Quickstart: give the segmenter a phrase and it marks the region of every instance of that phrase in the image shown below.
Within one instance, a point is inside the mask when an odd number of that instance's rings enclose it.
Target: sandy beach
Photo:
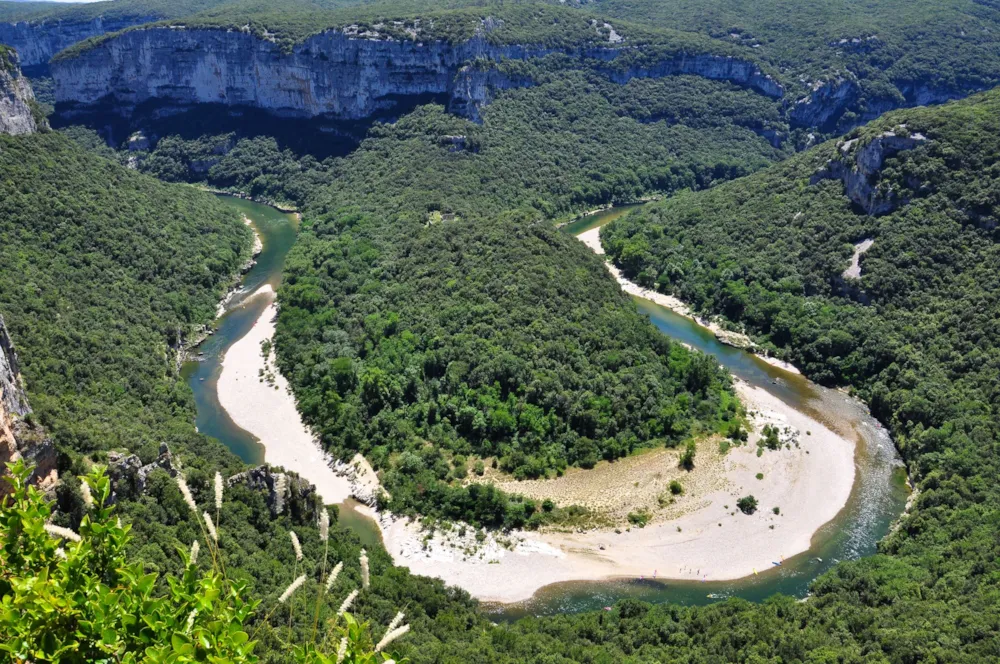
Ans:
[[[318,443],[302,421],[286,379],[275,368],[273,353],[266,363],[261,351],[261,342],[273,338],[275,317],[277,312],[273,290],[270,285],[265,285],[251,297],[269,297],[273,301],[266,307],[251,330],[227,351],[223,360],[217,388],[220,403],[236,424],[257,438],[265,448],[265,460],[271,465],[295,472],[316,486],[318,493],[326,504],[341,503],[351,495],[351,483],[331,468],[329,455],[322,451]],[[261,380],[259,373],[263,368],[274,375],[273,385]]]
[[[749,350],[766,363],[794,374],[800,374],[799,370],[793,365],[780,359],[762,354],[755,349],[752,340],[745,335],[722,329],[716,322],[695,316],[688,305],[676,297],[660,293],[643,287],[627,279],[615,265],[607,260],[606,265],[625,293],[648,300],[671,310],[680,315],[691,319],[712,332],[724,343]],[[604,255],[605,252],[600,242],[600,227],[583,232],[576,237],[598,255]]]
[[[476,549],[473,534],[439,533],[425,544],[425,534],[416,523],[382,514],[381,521],[385,543],[397,564],[409,567],[413,573],[438,577],[485,601],[514,602],[528,599],[537,589],[552,583],[573,580],[598,580],[613,577],[650,577],[708,581],[736,579],[768,570],[776,563],[809,549],[814,532],[837,515],[849,498],[855,477],[854,444],[810,418],[793,410],[768,392],[739,381],[736,386],[749,411],[757,413],[754,419],[756,431],[770,423],[798,433],[799,446],[756,455],[756,433],[746,445],[732,449],[720,461],[720,483],[706,493],[688,498],[695,503],[680,517],[638,528],[570,533],[520,533],[488,538],[486,544]],[[752,493],[760,503],[757,511],[749,516],[736,509],[737,499]]]

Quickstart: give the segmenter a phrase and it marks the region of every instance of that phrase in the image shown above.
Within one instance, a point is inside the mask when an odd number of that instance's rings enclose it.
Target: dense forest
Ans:
[[[62,136],[50,133],[21,138],[0,137],[0,307],[18,343],[36,414],[66,453],[85,453],[122,447],[152,455],[161,441],[198,447],[197,437],[189,435],[190,396],[173,369],[175,350],[194,328],[211,319],[219,297],[244,260],[249,246],[249,233],[226,207],[190,188],[170,187],[90,155]]]
[[[179,333],[212,321],[217,301],[248,254],[251,237],[229,207],[188,186],[164,184],[92,155],[56,133],[0,138],[0,307],[16,344],[36,422],[45,426],[56,442],[61,483],[56,493],[59,525],[77,528],[86,511],[77,475],[88,473],[92,463],[107,463],[109,450],[137,454],[143,464],[155,462],[165,442],[199,503],[212,504],[212,475],[220,471],[228,476],[246,468],[217,441],[196,433],[191,389],[179,378],[172,347]],[[316,523],[316,499],[309,490],[296,495],[281,515],[275,515],[266,490],[240,482],[227,490],[218,526],[227,544],[226,564],[231,578],[247,583],[246,596],[273,602],[294,577],[287,531],[294,528],[300,536],[306,564],[317,565],[323,555]],[[382,549],[370,552],[373,592],[360,597],[354,609],[358,617],[388,625],[397,609],[405,610],[415,633],[402,646],[427,653],[426,662],[468,628],[487,625],[466,595],[394,567]],[[129,552],[142,563],[146,573],[181,575],[185,564],[176,552],[199,537],[199,524],[166,471],[154,470],[139,493],[130,480],[116,483],[117,514],[132,530]],[[282,641],[288,638],[257,616],[251,621],[265,661],[284,661]],[[333,525],[329,552],[332,560],[357,560],[362,546],[355,535]],[[361,580],[357,567],[343,572],[332,608]],[[313,608],[300,605],[293,624],[296,637],[309,633]],[[0,611],[0,629],[8,628],[6,614]]]
[[[772,146],[768,137],[786,130],[771,99],[731,84],[689,76],[629,81],[624,87],[589,69],[581,69],[560,55],[530,64],[517,63],[537,76],[537,86],[507,92],[485,109],[481,125],[450,114],[435,105],[424,106],[392,123],[375,123],[365,136],[360,153],[345,160],[327,156],[357,149],[358,143],[336,137],[332,140],[314,128],[297,137],[288,132],[270,136],[261,123],[224,132],[222,122],[209,125],[184,116],[154,124],[152,134],[161,136],[151,149],[123,153],[121,160],[135,159],[140,170],[169,181],[206,182],[218,188],[240,190],[262,198],[305,204],[333,177],[350,181],[361,207],[411,208],[483,218],[497,211],[529,206],[548,217],[560,217],[592,206],[633,201],[653,193],[702,188],[758,170],[788,154]],[[381,159],[390,151],[402,172]],[[379,182],[377,187],[364,187],[363,182]]]
[[[283,369],[295,388],[301,412],[331,449],[345,459],[360,449],[381,470],[393,512],[416,512],[490,526],[523,527],[535,510],[527,503],[506,503],[482,485],[462,486],[469,456],[488,458],[518,479],[556,476],[570,464],[591,467],[601,459],[614,460],[645,446],[674,446],[691,437],[729,428],[739,418],[737,403],[715,359],[693,354],[654,331],[584,246],[533,216],[514,214],[487,224],[458,218],[428,223],[424,210],[385,217],[341,207],[354,193],[338,186],[336,208],[317,215],[288,260],[276,341]]]

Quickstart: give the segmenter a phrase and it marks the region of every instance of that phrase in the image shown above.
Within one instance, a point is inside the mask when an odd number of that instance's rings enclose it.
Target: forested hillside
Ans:
[[[0,136],[0,173],[0,307],[17,342],[35,410],[67,455],[122,447],[152,455],[161,441],[198,447],[188,421],[191,403],[174,370],[175,349],[197,326],[211,319],[218,299],[242,263],[249,248],[249,234],[232,213],[211,198],[188,188],[170,187],[90,155],[56,133],[17,138]]]
[[[165,442],[173,455],[166,468],[181,469],[199,503],[212,503],[212,475],[219,470],[227,477],[246,468],[217,441],[196,433],[192,393],[178,375],[173,350],[179,333],[212,320],[217,302],[248,254],[251,235],[232,211],[207,194],[185,186],[164,184],[87,153],[59,134],[0,138],[0,309],[14,339],[37,423],[45,424],[57,446],[61,483],[56,492],[59,524],[76,529],[86,509],[77,476],[89,472],[92,463],[108,463],[108,450],[135,454],[143,464],[156,463]],[[230,578],[249,583],[244,599],[261,599],[271,605],[294,578],[294,554],[286,532],[294,527],[301,539],[306,565],[318,565],[323,555],[317,529],[315,496],[307,486],[300,494],[296,485],[283,513],[275,514],[266,483],[240,482],[227,489],[219,526]],[[467,629],[482,630],[486,624],[466,595],[393,567],[387,553],[370,551],[373,592],[360,597],[352,611],[360,618],[386,625],[401,607],[415,629],[403,652],[426,653],[412,661],[433,661],[442,651],[466,652]],[[154,468],[139,487],[127,464],[116,482],[116,513],[132,530],[130,553],[150,572],[181,574],[185,566],[177,548],[186,550],[202,531],[168,472]],[[264,662],[287,662],[286,633],[270,627],[261,613],[249,621]],[[329,554],[333,560],[357,560],[362,545],[351,532],[333,526]],[[361,585],[357,566],[343,573],[326,610],[334,611],[348,591]],[[293,624],[295,639],[306,639],[313,621],[313,606],[298,605]],[[0,633],[9,628],[13,616],[1,613]]]
[[[538,87],[517,91],[490,106],[481,125],[444,113],[440,107],[423,107],[392,125],[377,125],[358,151],[343,159],[299,159],[264,137],[239,141],[207,171],[208,183],[303,205],[308,230],[290,257],[277,345],[285,372],[293,382],[303,411],[337,453],[365,450],[377,466],[405,471],[386,475],[395,511],[417,511],[489,525],[523,526],[533,511],[477,487],[467,490],[447,487],[464,477],[468,456],[496,458],[498,466],[521,477],[535,477],[618,457],[640,447],[678,443],[691,434],[726,427],[734,405],[709,366],[692,365],[685,349],[670,345],[639,319],[597,262],[580,244],[554,231],[544,218],[605,201],[629,201],[648,192],[702,186],[760,168],[780,153],[744,126],[767,99],[731,85],[690,77],[637,81],[622,87],[583,72],[555,72]],[[211,154],[211,141],[163,139],[139,167],[166,178],[191,179],[190,164]],[[627,116],[638,108],[651,115],[670,113],[672,118],[643,123]],[[723,116],[709,119],[698,114],[708,98],[718,103]]]
[[[793,101],[815,93],[820,104],[798,104],[789,111],[793,122],[801,126],[816,126],[825,131],[843,131],[898,106],[935,103],[992,87],[1000,81],[1000,7],[988,0],[881,0],[875,3],[856,0],[810,4],[773,0],[586,0],[574,3],[589,11],[657,26],[701,33],[733,44],[776,68]]]
[[[911,515],[880,547],[904,573],[922,586],[921,598],[959,602],[949,619],[996,601],[997,549],[995,521],[1000,500],[993,479],[997,472],[1000,351],[994,331],[1000,316],[996,270],[1000,263],[996,227],[999,94],[993,92],[941,107],[894,112],[871,125],[754,176],[701,193],[678,196],[611,224],[601,235],[608,252],[625,272],[640,282],[685,299],[704,312],[719,313],[740,324],[817,379],[832,384],[851,384],[880,420],[889,424],[920,492]],[[868,215],[846,195],[843,181],[831,176],[839,162],[854,170],[875,143],[905,137],[907,149],[887,154],[881,168],[864,180],[884,202],[884,215]],[[854,246],[869,238],[875,242],[860,258],[860,280],[844,273],[851,263]]]

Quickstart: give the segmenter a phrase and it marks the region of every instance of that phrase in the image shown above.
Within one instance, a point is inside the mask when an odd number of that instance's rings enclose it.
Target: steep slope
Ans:
[[[174,349],[196,328],[213,318],[217,298],[241,265],[251,239],[235,215],[210,196],[188,189],[172,188],[90,155],[60,135],[41,133],[29,136],[0,136],[0,307],[16,345],[34,410],[65,454],[121,447],[137,450],[147,447],[155,454],[161,442],[179,445],[198,445],[199,437],[178,425],[188,423],[190,403],[175,372]]]
[[[58,477],[54,444],[42,429],[24,418],[32,413],[23,386],[16,352],[2,316],[0,316],[0,476],[6,473],[4,464],[24,458],[32,467],[32,478],[44,489],[51,488]],[[0,479],[0,495],[6,490],[4,481]]]
[[[34,95],[28,80],[21,75],[16,52],[0,43],[0,134],[18,135],[32,133],[38,129],[38,125],[33,108]]]

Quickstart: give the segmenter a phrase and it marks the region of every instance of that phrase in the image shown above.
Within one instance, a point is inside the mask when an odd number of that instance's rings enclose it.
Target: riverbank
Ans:
[[[290,203],[282,203],[276,202],[263,198],[257,198],[239,191],[229,191],[215,188],[203,185],[192,185],[202,190],[216,195],[225,196],[248,201],[271,207],[281,212],[291,214],[299,215],[297,207]]]
[[[257,319],[250,331],[230,347],[223,358],[217,387],[219,402],[235,424],[255,437],[265,449],[265,462],[297,474],[315,485],[318,494],[326,504],[341,503],[352,495],[351,483],[331,467],[332,458],[322,451],[318,442],[302,421],[296,407],[295,399],[285,378],[275,367],[273,349],[267,359],[262,353],[262,343],[273,338],[277,312],[273,288],[266,284],[249,298],[266,297],[272,300]]]
[[[515,533],[499,536],[491,535],[480,544],[471,529],[428,534],[415,522],[382,514],[379,520],[385,545],[397,565],[408,566],[413,573],[440,578],[484,601],[506,603],[526,600],[545,585],[567,581],[600,580],[619,577],[698,581],[732,580],[764,572],[792,556],[807,551],[816,532],[846,505],[854,482],[854,443],[841,437],[817,421],[790,408],[769,393],[738,380],[736,389],[752,416],[756,431],[748,443],[712,460],[700,453],[695,462],[719,468],[719,482],[704,493],[689,496],[689,507],[678,516],[646,526],[574,533]],[[799,444],[757,455],[756,441],[765,424],[777,425]],[[755,513],[747,515],[737,509],[736,500],[751,493],[760,503]]]
[[[801,373],[794,365],[761,352],[754,342],[746,335],[723,329],[717,322],[696,316],[688,305],[678,298],[645,288],[626,278],[616,266],[607,260],[605,265],[618,282],[624,292],[650,301],[667,308],[682,316],[689,318],[714,333],[721,342],[753,353],[763,361],[771,365],[795,374]],[[600,227],[585,231],[576,237],[599,256],[606,254],[600,241]]]

